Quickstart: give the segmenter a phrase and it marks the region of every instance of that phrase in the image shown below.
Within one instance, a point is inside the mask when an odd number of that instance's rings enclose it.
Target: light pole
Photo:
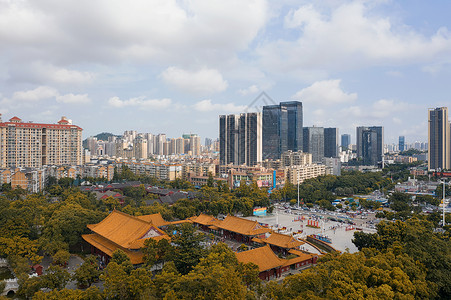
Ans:
[[[299,183],[298,181],[297,190],[297,208],[299,209],[300,206],[298,205],[300,205],[299,200]]]
[[[442,220],[443,228],[445,225],[445,180],[442,181],[443,185],[443,198],[442,203],[443,209]]]

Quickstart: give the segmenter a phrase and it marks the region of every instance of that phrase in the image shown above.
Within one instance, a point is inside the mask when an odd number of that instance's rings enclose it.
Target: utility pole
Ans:
[[[299,200],[299,184],[298,182],[297,189],[297,207],[299,210],[300,205]]]

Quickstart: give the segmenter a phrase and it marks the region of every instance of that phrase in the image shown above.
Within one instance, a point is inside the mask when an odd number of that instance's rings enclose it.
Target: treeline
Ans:
[[[326,200],[330,201],[336,199],[337,196],[347,196],[355,194],[367,194],[372,192],[375,190],[386,190],[392,188],[393,185],[390,179],[386,178],[379,172],[374,172],[364,173],[356,171],[344,171],[341,176],[327,175],[305,180],[299,187],[299,194],[304,203],[315,203],[320,200]],[[282,189],[273,191],[271,197],[272,199],[276,200],[297,199],[297,186],[287,182],[285,186]]]
[[[431,222],[424,219],[413,218],[403,222],[399,221],[393,222],[382,222],[377,225],[377,233],[371,234],[357,231],[354,235],[353,243],[361,250],[365,253],[380,253],[384,255],[393,255],[397,256],[386,266],[398,267],[402,270],[404,270],[414,287],[410,285],[402,285],[398,288],[405,290],[414,288],[416,290],[415,298],[426,298],[451,299],[451,244],[449,231],[442,233],[434,231],[435,225]],[[408,262],[407,268],[404,264]],[[392,274],[389,271],[385,274]]]

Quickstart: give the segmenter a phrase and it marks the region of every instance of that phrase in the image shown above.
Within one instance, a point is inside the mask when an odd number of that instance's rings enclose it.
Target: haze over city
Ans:
[[[386,143],[396,142],[399,135],[405,135],[408,142],[427,140],[427,107],[449,106],[450,85],[451,39],[449,13],[451,9],[450,1],[434,1],[433,5],[422,1],[246,1],[74,1],[0,1],[0,112],[7,119],[17,115],[25,121],[56,122],[63,114],[84,129],[83,138],[105,131],[121,134],[125,129],[179,136],[184,132],[194,132],[204,137],[218,138],[218,114],[241,113],[264,90],[275,102],[297,100],[304,104],[304,126],[338,127],[341,133],[350,133],[355,143],[355,127],[362,125],[384,125]]]

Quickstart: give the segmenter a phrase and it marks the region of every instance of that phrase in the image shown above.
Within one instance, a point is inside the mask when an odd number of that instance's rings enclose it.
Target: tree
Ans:
[[[104,294],[107,299],[139,299],[143,293],[148,293],[151,289],[153,285],[151,278],[151,273],[142,268],[131,271],[130,276],[126,271],[124,266],[119,265],[114,262],[110,262],[107,267],[102,277],[105,287]]]
[[[176,234],[172,238],[172,242],[176,247],[174,250],[173,260],[178,271],[183,274],[187,274],[199,261],[202,256],[204,255],[205,251],[201,245],[201,241],[203,241],[203,234],[197,233],[192,225],[188,223],[184,223],[177,227]]]
[[[70,254],[67,250],[61,249],[62,250],[58,250],[53,256],[53,263],[61,266],[65,266],[69,260],[70,258]]]
[[[67,270],[63,269],[59,266],[50,266],[46,271],[45,275],[41,276],[42,283],[42,287],[46,287],[46,288],[59,290],[65,287],[69,280],[70,280],[71,276]]]
[[[78,285],[82,287],[88,287],[99,277],[100,273],[98,269],[97,261],[95,257],[91,255],[86,258],[86,259],[82,265],[76,270],[73,276],[73,279],[77,281]]]

